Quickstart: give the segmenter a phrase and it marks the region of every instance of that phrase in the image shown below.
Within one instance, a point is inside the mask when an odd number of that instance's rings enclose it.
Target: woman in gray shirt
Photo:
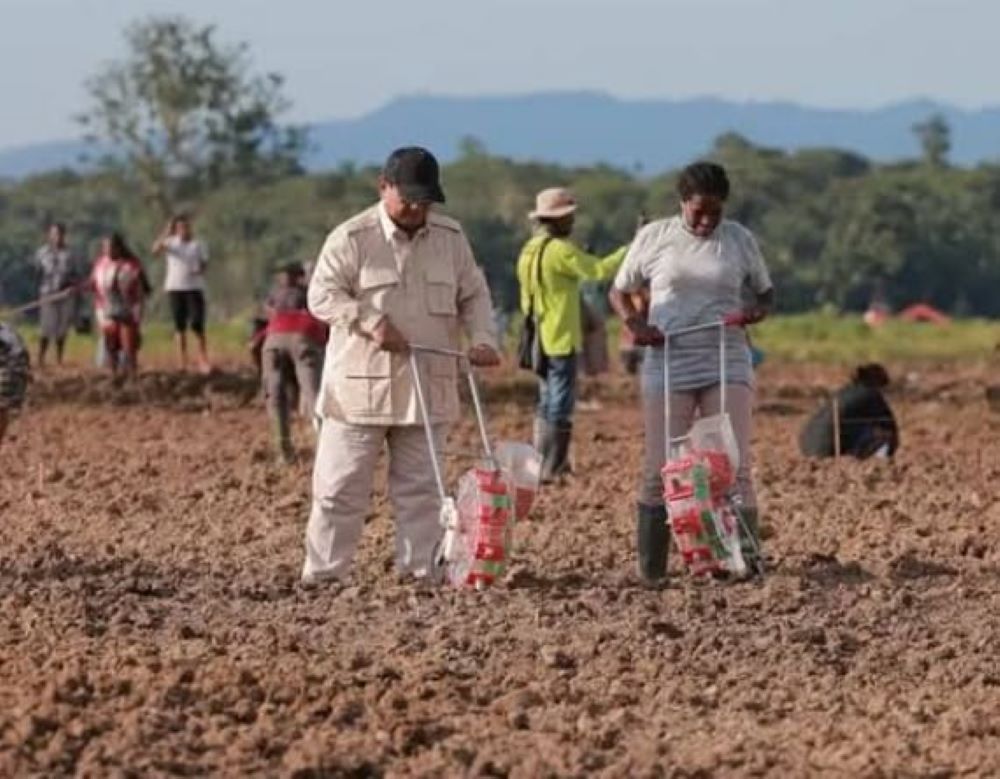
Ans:
[[[663,359],[663,332],[718,321],[737,313],[743,325],[762,321],[773,303],[773,286],[754,236],[744,227],[722,217],[730,186],[725,170],[714,163],[700,162],[685,168],[678,182],[682,213],[650,223],[638,233],[616,278],[611,295],[612,303],[638,344],[657,347],[647,351],[642,373],[645,444],[644,464],[637,509],[639,572],[644,582],[657,583],[665,577],[669,540],[661,474],[665,458]],[[718,414],[720,405],[718,332],[706,330],[671,339],[670,437],[686,436],[696,416]],[[741,454],[736,482],[750,530],[756,534],[758,525],[756,497],[752,481],[750,443],[753,394],[753,376],[745,331],[733,328],[727,335],[727,406]],[[636,312],[630,294],[648,283],[651,297],[648,323]],[[752,300],[744,302],[748,290]]]

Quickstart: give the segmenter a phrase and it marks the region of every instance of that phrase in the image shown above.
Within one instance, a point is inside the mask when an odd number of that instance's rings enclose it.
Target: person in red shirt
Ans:
[[[313,416],[320,384],[327,327],[311,315],[307,307],[307,293],[306,274],[300,263],[289,263],[281,268],[265,304],[268,321],[262,351],[262,379],[268,413],[274,426],[280,456],[287,464],[294,461],[295,453],[291,438],[291,417],[295,404],[294,384],[298,385],[300,407],[307,410],[309,416]]]
[[[140,329],[143,307],[148,288],[141,263],[129,248],[121,234],[115,232],[104,240],[100,257],[95,261],[90,278],[90,286],[94,294],[96,316],[105,347],[105,359],[114,377],[124,373],[126,377],[134,376],[137,369],[137,356],[140,338]]]

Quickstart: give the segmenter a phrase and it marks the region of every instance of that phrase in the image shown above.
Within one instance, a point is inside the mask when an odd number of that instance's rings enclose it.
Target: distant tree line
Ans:
[[[93,105],[84,117],[88,134],[116,153],[91,174],[58,171],[0,185],[0,305],[26,301],[34,296],[34,280],[27,263],[50,219],[68,223],[72,243],[90,259],[101,235],[122,228],[137,249],[148,246],[169,211],[190,210],[213,253],[208,278],[215,312],[231,316],[250,307],[266,286],[274,267],[289,260],[314,258],[328,229],[375,200],[376,168],[346,165],[326,173],[306,174],[297,162],[308,141],[302,131],[279,122],[286,105],[277,74],[254,75],[246,47],[219,44],[211,27],[199,28],[182,18],[156,18],[128,30],[129,57],[111,65],[88,82]],[[935,115],[914,128],[924,152],[920,160],[879,166],[856,154],[836,149],[810,149],[789,153],[752,144],[737,134],[726,134],[707,147],[705,156],[726,165],[734,185],[728,214],[756,231],[775,280],[782,311],[801,311],[825,305],[848,311],[863,308],[877,291],[896,307],[921,299],[956,314],[1000,316],[1000,162],[967,169],[948,165],[949,127]],[[515,259],[530,229],[526,216],[537,190],[558,184],[572,187],[582,204],[576,239],[600,253],[630,240],[640,213],[653,218],[676,211],[675,172],[647,179],[607,166],[569,168],[534,162],[517,162],[491,155],[477,138],[464,141],[460,158],[443,169],[449,212],[462,221],[490,280],[497,305],[509,310],[516,306]],[[162,270],[149,260],[155,278]]]

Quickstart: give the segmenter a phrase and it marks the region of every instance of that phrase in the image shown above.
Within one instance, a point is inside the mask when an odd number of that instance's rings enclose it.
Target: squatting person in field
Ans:
[[[15,330],[4,322],[0,322],[0,445],[2,445],[12,415],[20,409],[23,403],[30,374],[29,353],[23,341]]]
[[[316,400],[320,384],[324,349],[327,338],[327,327],[309,313],[307,306],[307,292],[305,271],[301,263],[292,262],[283,266],[277,275],[276,283],[267,297],[265,308],[268,317],[261,352],[261,370],[267,410],[273,426],[279,454],[287,464],[296,459],[291,436],[291,420],[297,406],[305,410],[310,417],[315,413]]]
[[[899,447],[899,430],[893,412],[883,392],[890,384],[888,372],[880,363],[870,363],[858,366],[847,384],[837,390],[832,399],[815,412],[802,429],[799,440],[802,453],[810,457],[832,457],[838,454],[863,459],[873,456],[893,457]]]
[[[639,343],[657,347],[647,350],[641,377],[644,413],[645,453],[637,510],[637,540],[640,577],[652,584],[664,579],[669,541],[661,473],[665,458],[663,360],[662,333],[719,320],[739,312],[744,325],[761,321],[770,310],[774,295],[769,274],[753,234],[738,223],[722,218],[731,185],[723,167],[702,161],[685,168],[677,184],[682,213],[650,223],[639,232],[613,285],[612,303]],[[671,395],[670,400],[671,438],[686,435],[697,414],[709,416],[720,412],[718,331],[706,330],[671,340]],[[737,486],[751,533],[758,534],[757,502],[752,480],[750,447],[753,394],[753,379],[746,333],[732,327],[727,335],[727,406],[740,452]],[[648,325],[635,306],[631,295],[648,283],[650,287],[650,308]],[[747,554],[754,546],[745,538]],[[743,302],[749,290],[750,304]]]
[[[408,361],[409,343],[457,350],[461,331],[468,337],[470,362],[481,367],[499,363],[489,289],[460,225],[431,207],[445,201],[436,160],[425,148],[407,147],[392,152],[379,179],[380,202],[337,227],[327,238],[308,287],[310,312],[330,326],[319,404],[322,421],[313,474],[313,502],[305,537],[304,583],[347,577],[369,507],[374,469],[382,448],[388,449],[388,488],[396,519],[396,564],[400,574],[427,575],[439,534],[439,500]],[[455,358],[424,353],[419,356],[435,436],[441,443],[458,412],[457,364]]]
[[[533,313],[538,321],[538,335],[542,349],[547,358],[544,373],[539,379],[539,395],[534,424],[534,445],[542,456],[542,479],[547,482],[569,470],[568,458],[577,388],[578,362],[583,344],[580,284],[584,281],[600,281],[612,278],[625,256],[625,246],[602,259],[587,253],[570,240],[575,223],[577,202],[570,190],[552,187],[537,194],[535,210],[528,215],[536,225],[535,233],[523,247],[517,265],[522,314]]]

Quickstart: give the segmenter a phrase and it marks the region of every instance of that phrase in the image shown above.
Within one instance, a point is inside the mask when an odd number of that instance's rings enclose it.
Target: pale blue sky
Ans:
[[[71,137],[79,133],[71,117],[85,105],[82,81],[104,61],[122,54],[120,29],[130,21],[154,13],[181,13],[218,24],[225,39],[249,41],[258,66],[284,73],[295,105],[291,118],[301,121],[359,115],[402,93],[426,92],[452,94],[512,93],[560,89],[599,89],[623,97],[683,97],[713,95],[742,100],[782,99],[829,107],[871,107],[916,96],[930,97],[970,107],[1000,104],[1000,0],[185,0],[0,0],[0,147]]]

